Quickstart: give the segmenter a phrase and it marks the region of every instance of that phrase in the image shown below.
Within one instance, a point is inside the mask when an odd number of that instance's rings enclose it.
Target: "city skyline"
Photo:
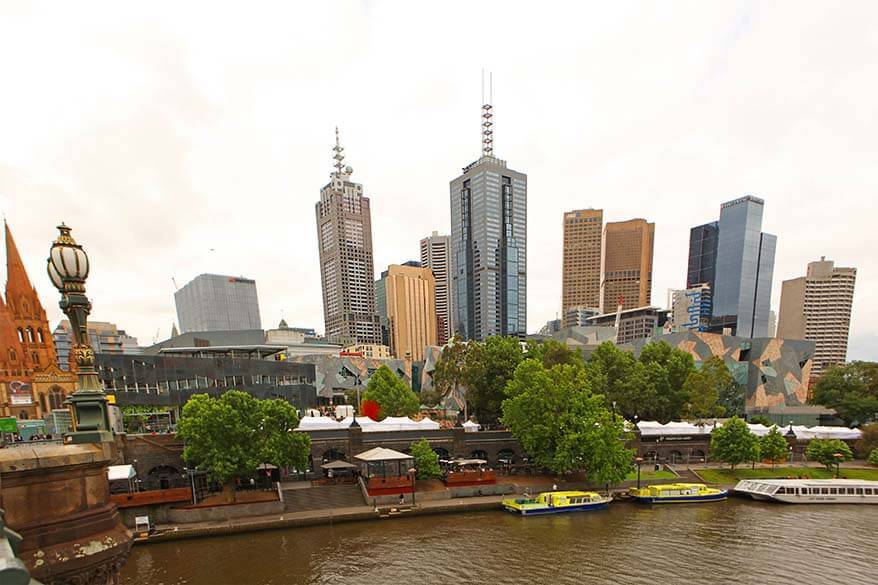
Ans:
[[[316,58],[326,69],[294,104],[288,103],[294,84],[233,64],[225,82],[212,71],[213,61],[170,30],[166,73],[155,73],[153,61],[133,45],[113,56],[73,50],[58,63],[55,49],[45,52],[46,70],[58,74],[76,60],[72,71],[106,89],[115,72],[128,71],[113,86],[130,100],[92,111],[95,86],[72,92],[62,114],[56,111],[52,74],[24,81],[23,95],[42,96],[32,106],[11,95],[9,110],[0,114],[12,138],[0,153],[0,206],[15,229],[20,251],[54,326],[61,318],[43,267],[54,226],[63,218],[89,246],[97,270],[90,284],[95,319],[115,322],[148,345],[159,326],[166,339],[174,316],[172,275],[181,283],[203,272],[245,274],[259,282],[263,320],[274,324],[282,315],[293,325],[321,327],[320,283],[311,206],[315,187],[325,181],[325,154],[334,124],[340,124],[372,201],[375,262],[379,268],[416,255],[419,238],[434,230],[448,234],[447,180],[476,150],[479,66],[459,68],[452,48],[447,60],[413,36],[412,62],[425,57],[430,67],[406,77],[380,71],[352,71],[336,56]],[[556,227],[565,209],[604,208],[606,222],[644,216],[657,224],[653,290],[685,287],[688,229],[714,216],[719,203],[751,192],[767,202],[764,224],[779,237],[771,306],[778,310],[780,282],[801,275],[801,267],[821,254],[859,269],[848,358],[874,358],[878,345],[878,309],[868,306],[865,295],[876,285],[875,263],[867,254],[875,237],[870,229],[857,241],[835,227],[858,221],[876,180],[862,174],[875,124],[856,114],[858,105],[874,101],[875,88],[852,89],[865,71],[861,34],[844,35],[829,61],[811,59],[825,48],[804,30],[829,30],[848,14],[808,7],[779,29],[765,24],[791,15],[774,7],[700,9],[689,15],[707,31],[660,49],[682,82],[671,88],[651,77],[648,67],[621,54],[612,68],[630,71],[630,82],[589,61],[576,75],[563,70],[595,49],[589,42],[560,36],[531,58],[502,40],[484,58],[493,69],[502,156],[528,172],[533,205],[529,208],[528,332],[560,313],[562,243]],[[359,84],[373,76],[395,94],[384,107],[366,96],[337,96],[326,90],[344,70]],[[35,46],[26,38],[41,19],[22,10],[7,17],[21,26],[3,42],[3,48]],[[340,23],[346,32],[364,23],[379,30],[396,18],[377,7],[368,13],[353,11]],[[154,49],[164,37],[109,13],[107,19]],[[218,95],[244,78],[268,102],[265,114],[253,113],[251,92]],[[530,116],[558,98],[579,104],[564,117]],[[587,26],[608,26],[592,43],[608,42],[619,30],[608,11]],[[624,37],[669,21],[647,8],[642,25],[628,24]],[[390,49],[371,36],[360,62],[373,63]],[[249,48],[244,60],[269,55],[283,64],[276,47],[265,42]],[[158,112],[149,106],[156,90],[170,92],[169,110]],[[574,51],[543,72],[550,53],[568,46]],[[761,86],[782,61],[785,65],[779,82]],[[235,121],[236,112],[247,112],[252,129]],[[69,33],[49,25],[57,44]],[[81,143],[75,165],[65,149]],[[184,141],[174,137],[183,127],[193,131]],[[314,107],[306,122],[295,112]],[[812,67],[824,81],[811,86]],[[294,74],[307,66],[292,58]],[[702,51],[685,60],[693,43]],[[847,63],[836,73],[830,64]]]

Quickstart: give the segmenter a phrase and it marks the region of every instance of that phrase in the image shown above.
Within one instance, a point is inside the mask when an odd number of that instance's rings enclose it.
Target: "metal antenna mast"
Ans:
[[[487,101],[485,98],[485,73],[483,68],[482,75],[482,120],[481,124],[482,130],[482,156],[493,156],[493,115],[491,102],[492,100],[492,73],[489,73],[488,96]]]
[[[333,148],[334,154],[332,158],[336,161],[334,165],[338,174],[342,174],[344,155],[344,149],[340,146],[339,133],[338,127],[335,127],[335,145]]]

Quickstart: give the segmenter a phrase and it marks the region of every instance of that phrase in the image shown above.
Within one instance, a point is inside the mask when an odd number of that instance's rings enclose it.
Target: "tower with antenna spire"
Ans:
[[[527,324],[527,175],[508,168],[507,162],[494,156],[494,119],[492,74],[482,74],[481,138],[481,157],[463,168],[463,173],[450,182],[452,293],[452,332],[461,338],[480,340],[496,335],[525,337]]]
[[[330,181],[321,189],[320,198],[315,207],[326,335],[330,341],[346,345],[381,344],[380,323],[375,304],[374,265],[372,246],[370,202],[363,194],[363,185],[350,181],[353,169],[345,163],[344,149],[341,145],[338,128],[336,128],[332,159],[334,171],[330,173]]]

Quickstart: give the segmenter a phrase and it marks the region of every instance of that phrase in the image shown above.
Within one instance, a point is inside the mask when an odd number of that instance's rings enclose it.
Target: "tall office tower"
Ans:
[[[715,274],[719,228],[719,222],[713,222],[694,227],[690,231],[689,252],[687,276],[687,288],[691,288],[701,284],[707,284],[712,288],[715,283]]]
[[[437,345],[437,329],[435,303],[435,279],[430,269],[422,267],[416,262],[411,262],[404,265],[390,265],[386,273],[386,302],[391,352],[395,358],[402,359],[423,360],[426,346]]]
[[[344,156],[336,128],[336,143],[334,149],[335,171],[330,174],[331,181],[321,189],[320,200],[315,206],[317,226],[326,336],[329,341],[347,346],[358,344],[381,344],[381,330],[376,308],[371,226],[370,201],[363,194],[363,185],[351,181],[352,168],[343,164]]]
[[[603,248],[601,270],[601,313],[608,313],[616,310],[621,298],[623,310],[648,306],[651,304],[653,255],[655,224],[639,218],[620,222],[608,222],[603,229]]]
[[[437,345],[445,345],[450,339],[453,330],[451,320],[453,312],[451,303],[450,244],[450,237],[446,235],[440,235],[434,230],[431,236],[424,238],[420,241],[421,266],[431,269],[435,279],[435,304],[437,320]]]
[[[181,332],[256,329],[262,329],[255,281],[247,278],[212,274],[201,274],[174,293],[177,315]]]
[[[761,232],[764,200],[748,195],[722,204],[720,214],[713,296],[713,315],[711,321],[711,330],[717,333],[728,327],[732,334],[742,337],[764,337],[768,335],[768,322],[776,243],[776,236]]]
[[[453,332],[466,340],[480,340],[496,335],[525,337],[527,317],[526,253],[527,219],[527,175],[508,169],[506,162],[493,156],[493,111],[489,102],[482,107],[482,156],[463,169],[463,174],[450,182],[451,223],[452,229],[451,237]]]
[[[563,223],[562,308],[562,314],[565,318],[563,325],[567,327],[566,315],[571,308],[578,307],[596,308],[600,306],[601,262],[603,215],[602,210],[587,209],[570,211],[564,214]]]
[[[97,354],[143,354],[143,348],[139,346],[137,338],[129,335],[112,323],[88,320],[87,329],[93,350]],[[53,332],[53,338],[56,346],[58,367],[63,370],[70,370],[73,334],[69,320],[65,319],[60,322]]]
[[[856,277],[856,268],[836,267],[822,256],[820,261],[810,262],[807,267],[806,276],[784,281],[782,285],[780,312],[776,336],[785,339],[803,339],[815,342],[812,373],[814,379],[830,366],[844,363],[846,359],[852,304]]]

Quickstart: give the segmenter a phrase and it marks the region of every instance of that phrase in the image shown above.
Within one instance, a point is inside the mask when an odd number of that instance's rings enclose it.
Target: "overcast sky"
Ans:
[[[201,272],[244,275],[257,280],[263,327],[274,327],[283,315],[291,325],[323,328],[314,205],[330,173],[334,126],[338,125],[353,176],[371,199],[375,269],[418,257],[418,240],[432,231],[449,232],[449,181],[478,156],[481,68],[494,71],[495,154],[529,177],[528,252],[529,256],[528,331],[535,331],[560,311],[562,212],[579,208],[603,208],[607,222],[642,216],[656,223],[653,303],[665,305],[666,289],[685,285],[689,227],[717,219],[721,202],[751,193],[766,200],[763,230],[779,236],[771,304],[778,307],[781,280],[803,275],[807,262],[823,256],[858,269],[849,358],[878,359],[875,197],[878,192],[878,32],[878,2],[721,2],[437,3],[241,3],[225,8],[213,3],[46,3],[5,1],[0,8],[0,204],[53,325],[60,319],[56,295],[45,273],[45,258],[58,221],[67,221],[93,261],[88,287],[95,320],[113,321],[147,344],[167,337],[175,317],[172,276],[180,286]]]

